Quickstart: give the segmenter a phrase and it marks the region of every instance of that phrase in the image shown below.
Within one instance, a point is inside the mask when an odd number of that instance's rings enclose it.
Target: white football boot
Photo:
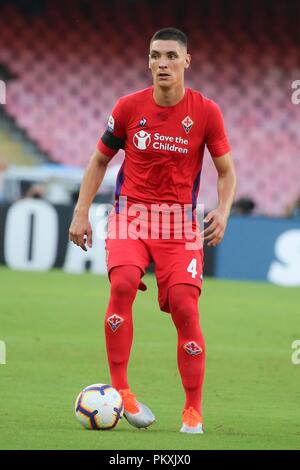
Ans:
[[[145,405],[137,401],[135,395],[128,389],[119,390],[119,392],[122,397],[124,405],[124,415],[128,422],[133,426],[139,428],[147,428],[155,422],[155,417],[151,410]]]

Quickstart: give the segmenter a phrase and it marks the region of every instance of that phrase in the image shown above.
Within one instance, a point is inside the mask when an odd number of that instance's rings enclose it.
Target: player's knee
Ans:
[[[133,300],[136,294],[140,280],[140,276],[134,271],[128,270],[130,269],[125,270],[121,268],[113,269],[111,273],[110,279],[111,283],[111,294],[119,299],[126,299]]]
[[[136,294],[138,286],[135,282],[129,279],[123,279],[117,278],[119,279],[114,279],[111,283],[111,294],[121,300],[133,300]]]
[[[172,310],[172,314],[178,317],[186,319],[198,319],[199,315],[197,305],[190,304],[186,304],[184,300],[183,299],[181,303],[174,306],[173,306]]]
[[[128,293],[129,295],[131,290],[131,285],[125,280],[117,280],[111,284],[111,292],[115,295],[113,296],[123,297],[127,297]]]
[[[169,290],[169,302],[171,311],[173,315],[183,318],[184,317],[191,318],[199,316],[198,311],[198,307],[199,291],[197,287],[184,284],[173,285]]]
[[[173,321],[177,329],[183,327],[190,327],[192,326],[197,327],[199,324],[199,314],[197,306],[193,305],[185,305],[183,301],[181,304],[174,306],[171,313]]]

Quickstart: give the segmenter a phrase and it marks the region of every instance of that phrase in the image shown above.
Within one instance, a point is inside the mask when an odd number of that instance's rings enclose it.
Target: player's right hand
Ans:
[[[75,213],[69,229],[69,240],[78,246],[82,248],[82,250],[87,251],[86,242],[88,247],[91,248],[92,246],[92,230],[91,226],[89,222],[88,215],[86,214]]]

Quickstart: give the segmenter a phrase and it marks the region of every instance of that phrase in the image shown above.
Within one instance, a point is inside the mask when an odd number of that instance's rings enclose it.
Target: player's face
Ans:
[[[155,40],[150,44],[149,67],[152,73],[154,85],[169,88],[175,84],[183,82],[185,69],[189,67],[190,61],[190,56],[187,52],[185,47],[175,40]]]

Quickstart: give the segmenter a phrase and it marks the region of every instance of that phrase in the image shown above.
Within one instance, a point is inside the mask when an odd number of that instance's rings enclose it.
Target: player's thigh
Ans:
[[[150,256],[147,248],[143,241],[139,239],[134,240],[129,238],[125,239],[112,239],[108,238],[105,245],[106,251],[106,257],[107,269],[110,280],[113,272],[117,270],[117,268],[129,266],[137,268],[140,270],[140,278],[146,273],[146,269],[150,262]],[[142,290],[147,290],[145,285],[141,280],[139,287]]]
[[[191,250],[187,250],[184,243],[179,243],[166,241],[164,244],[162,240],[156,250],[154,259],[155,263],[155,270],[158,281],[160,280],[164,282],[167,281],[171,284],[184,283],[201,287],[203,275],[203,249]]]
[[[155,272],[159,291],[159,303],[162,310],[165,311],[170,312],[170,306],[168,300],[168,296],[170,287],[179,284],[184,284],[194,286],[198,288],[198,292],[200,293],[202,289],[203,269],[203,249],[187,250],[184,243],[178,243],[170,241],[161,241],[154,249]]]

